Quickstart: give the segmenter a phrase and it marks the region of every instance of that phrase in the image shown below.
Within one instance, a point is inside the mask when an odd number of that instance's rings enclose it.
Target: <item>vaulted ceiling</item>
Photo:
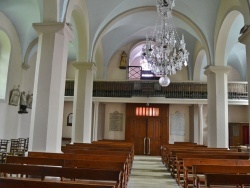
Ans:
[[[74,3],[76,11],[82,11],[82,22],[87,30],[88,36],[87,49],[79,48],[80,41],[79,36],[82,34],[77,25],[79,21],[72,15],[68,20],[73,26],[75,37],[69,48],[69,60],[77,59],[84,50],[87,55],[86,59],[89,61],[95,61],[95,53],[97,48],[102,48],[103,54],[103,62],[104,71],[114,54],[128,44],[135,44],[144,40],[146,35],[150,33],[155,25],[157,19],[156,4],[156,0],[60,0],[57,1],[59,8],[57,14],[58,17],[57,22],[67,21],[66,14],[70,5]],[[245,50],[244,46],[238,43],[239,32],[243,25],[249,21],[249,0],[176,0],[174,10],[174,21],[179,35],[184,34],[187,48],[190,53],[189,60],[189,76],[192,81],[195,73],[195,67],[200,49],[205,51],[201,66],[200,70],[207,64],[216,64],[216,52],[218,37],[223,36],[222,23],[228,31],[226,34],[226,59],[224,64],[231,66],[241,74],[242,80],[246,80],[246,67]],[[43,21],[43,15],[47,13],[46,8],[42,3],[47,1],[47,5],[50,0],[1,0],[0,3],[0,11],[10,19],[18,33],[24,59],[28,46],[37,38],[37,34],[32,27],[32,23],[39,23]],[[224,22],[232,10],[236,12],[229,22]]]

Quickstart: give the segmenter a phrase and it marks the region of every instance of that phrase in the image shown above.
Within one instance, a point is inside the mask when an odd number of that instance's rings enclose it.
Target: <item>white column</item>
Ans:
[[[97,136],[98,132],[98,125],[99,111],[99,102],[94,102],[94,115],[93,122],[94,120],[93,125],[93,139],[91,140],[96,141],[98,140]]]
[[[205,71],[206,76],[207,74],[207,80],[208,102],[208,147],[228,148],[228,98],[227,75],[230,70],[230,68],[225,66],[209,66]]]
[[[81,63],[77,62],[79,63],[75,63],[72,65],[76,68],[75,81],[74,99],[73,108],[73,119],[74,119],[72,127],[72,142],[78,142],[91,143],[92,129],[91,123],[92,115],[92,105],[93,81],[93,77],[96,71],[96,67],[94,63]]]
[[[248,90],[248,122],[250,122],[250,84],[249,86],[250,80],[250,75],[249,77],[250,69],[250,28],[248,28],[247,31],[244,32],[239,38],[239,42],[243,43],[244,45],[245,43],[246,48],[246,52],[247,68],[247,74]],[[249,128],[249,132],[250,134],[250,130]],[[249,138],[250,140],[250,137]]]
[[[199,123],[199,144],[202,145],[203,145],[203,104],[198,104],[199,108],[199,117],[198,115]]]
[[[73,37],[73,33],[69,27],[62,23],[39,23],[37,24],[33,24],[34,29],[38,32],[39,36],[37,57],[33,96],[33,107],[31,117],[30,140],[30,150],[35,151],[61,152],[62,126],[63,117],[64,97],[66,74],[68,47],[68,43]]]

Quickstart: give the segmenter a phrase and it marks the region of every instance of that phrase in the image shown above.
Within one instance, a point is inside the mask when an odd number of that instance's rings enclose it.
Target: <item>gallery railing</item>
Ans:
[[[207,99],[207,83],[203,82],[175,82],[171,83],[168,87],[161,87],[157,81],[94,81],[93,88],[93,97],[155,97],[176,98],[199,99]],[[231,81],[228,85],[228,99],[239,99],[246,100],[248,99],[247,86],[247,82],[237,82],[231,83]],[[65,96],[74,96],[74,81],[67,79],[65,89]]]

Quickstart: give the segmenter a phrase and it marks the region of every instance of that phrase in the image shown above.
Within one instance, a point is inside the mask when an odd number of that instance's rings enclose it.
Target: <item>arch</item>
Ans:
[[[11,49],[11,44],[10,40],[8,36],[4,31],[0,30],[0,99],[6,100],[4,99],[6,98],[7,84],[8,73],[10,57]]]
[[[70,23],[71,23],[74,29],[74,39],[72,42],[76,52],[77,56],[77,62],[87,62],[88,60],[88,54],[89,34],[89,30],[88,15],[87,6],[86,6],[84,1],[80,1],[77,0],[73,1],[69,1],[65,17],[65,22]]]
[[[199,51],[197,56],[195,60],[195,64],[194,68],[193,79],[196,81],[202,81],[204,77],[204,68],[207,64],[207,62],[206,53],[204,49],[203,49]]]
[[[227,60],[229,56],[231,50],[236,43],[238,43],[239,32],[241,28],[244,24],[244,20],[243,16],[240,12],[236,10],[233,10],[227,14],[224,19],[218,33],[218,37],[216,42],[215,55],[215,65],[218,66],[226,66],[227,64]]]
[[[92,45],[90,51],[90,56],[92,61],[93,58],[95,53],[98,46],[101,42],[106,34],[111,28],[114,30],[115,28],[112,27],[116,27],[123,27],[116,24],[122,19],[129,15],[134,14],[140,12],[144,12],[148,11],[155,12],[155,7],[153,6],[148,6],[144,7],[140,7],[128,10],[121,13],[112,19],[97,33],[96,34]],[[204,50],[206,51],[208,61],[206,62],[210,64],[211,55],[210,52],[208,42],[204,34],[200,28],[191,20],[184,15],[179,12],[173,11],[173,15],[180,20],[189,27],[188,31],[189,33],[191,32],[194,37],[204,46]],[[110,57],[113,55],[109,53]],[[106,59],[105,61],[107,61],[107,56]],[[103,63],[108,63],[106,62],[105,62]],[[193,71],[191,70],[190,70],[188,71]]]
[[[25,54],[24,61],[23,65],[22,65],[24,69],[28,69],[30,66],[30,59],[34,54],[35,53],[37,52],[38,38],[37,38],[33,40],[28,47]]]

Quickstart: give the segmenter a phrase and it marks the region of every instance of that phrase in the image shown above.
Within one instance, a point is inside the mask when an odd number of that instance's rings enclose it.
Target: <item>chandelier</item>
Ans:
[[[186,45],[184,39],[183,34],[181,40],[179,39],[178,34],[175,28],[172,17],[172,10],[175,5],[174,0],[157,0],[156,4],[158,15],[158,20],[155,27],[150,36],[146,36],[146,43],[142,50],[142,59],[147,60],[150,69],[153,74],[160,76],[159,82],[161,86],[165,87],[170,84],[170,80],[168,76],[172,74],[176,74],[177,71],[181,70],[183,65],[187,66],[188,57],[189,53],[185,48]]]

